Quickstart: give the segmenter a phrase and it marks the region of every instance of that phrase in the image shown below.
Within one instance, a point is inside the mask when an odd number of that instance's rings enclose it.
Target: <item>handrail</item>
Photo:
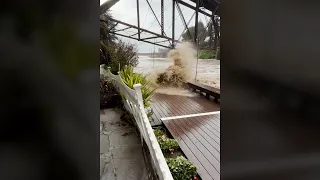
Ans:
[[[123,81],[120,75],[116,75],[112,74],[109,66],[107,72],[99,71],[111,80],[113,84],[121,95],[124,97],[123,102],[126,109],[128,111],[133,115],[141,135],[141,142],[143,139],[146,143],[150,153],[152,161],[152,165],[153,165],[160,180],[173,180],[173,178],[157,140],[154,134],[150,123],[144,108],[143,100],[141,90],[141,84],[135,84],[133,87],[134,89],[129,88]],[[102,67],[104,70],[103,66]]]

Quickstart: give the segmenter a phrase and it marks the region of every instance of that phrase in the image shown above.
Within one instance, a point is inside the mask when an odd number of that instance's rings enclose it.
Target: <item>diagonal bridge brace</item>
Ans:
[[[110,18],[107,20],[126,26],[126,27],[120,30],[118,30],[110,31],[110,33],[120,36],[133,39],[144,42],[156,45],[167,48],[172,48],[171,44],[172,38],[171,38],[167,36],[163,35],[150,31],[146,29],[140,28],[136,26],[111,18]],[[151,35],[151,37],[140,38],[132,37],[134,36],[138,34],[138,33],[133,34],[129,36],[128,35],[120,34],[121,30],[132,29],[130,28],[135,29],[141,32],[144,32]],[[152,39],[156,39],[158,38],[165,39],[165,40],[154,42],[147,41],[147,40]],[[166,46],[162,44],[158,44],[164,42],[168,42],[170,46]],[[176,40],[173,42],[181,42],[177,40]],[[100,21],[106,21],[101,19],[100,19]]]

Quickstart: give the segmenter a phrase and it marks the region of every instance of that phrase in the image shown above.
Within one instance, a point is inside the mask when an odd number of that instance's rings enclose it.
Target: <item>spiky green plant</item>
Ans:
[[[149,80],[147,80],[147,78],[145,75],[137,73],[134,73],[133,68],[133,66],[127,66],[120,71],[120,75],[122,79],[127,86],[132,89],[134,89],[133,86],[135,84],[141,84],[141,90],[144,106],[145,108],[150,106],[151,104],[151,99],[155,92],[156,88],[152,87],[151,85],[151,81]]]

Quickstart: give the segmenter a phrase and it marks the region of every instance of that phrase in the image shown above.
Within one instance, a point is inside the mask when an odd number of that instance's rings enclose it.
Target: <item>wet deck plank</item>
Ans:
[[[202,113],[215,111],[219,111],[220,109],[220,105],[215,103],[215,102],[208,100],[200,95],[192,97],[187,96],[171,95],[157,93],[153,96],[151,106],[154,112],[153,117],[152,115],[153,121],[151,121],[151,125],[154,126],[161,125],[162,123],[161,118],[168,117],[185,115]]]
[[[203,180],[216,180],[220,179],[220,130],[215,129],[213,130],[211,126],[208,125],[214,122],[218,122],[218,119],[220,119],[220,113],[215,115],[210,115],[194,117],[166,120],[162,121],[171,134],[178,142],[180,147],[188,159],[197,167],[197,171]]]

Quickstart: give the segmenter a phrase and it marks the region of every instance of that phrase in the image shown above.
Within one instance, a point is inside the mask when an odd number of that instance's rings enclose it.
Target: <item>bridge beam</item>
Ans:
[[[159,38],[162,38],[170,40],[173,39],[166,36],[163,36],[160,34],[152,32],[146,29],[140,28],[136,26],[120,21],[112,18],[109,18],[109,21],[113,21],[120,24],[136,29],[138,29],[142,32],[146,32],[156,36]],[[100,21],[106,21],[104,20],[100,19]],[[113,33],[112,31],[109,33]]]
[[[199,12],[198,14],[199,10],[199,0],[196,0],[196,9],[194,10],[196,10],[195,14],[196,12],[195,17],[195,31],[194,38],[194,42],[197,46],[198,42],[197,44],[198,40],[198,20]]]
[[[181,4],[193,10],[197,10],[195,9],[197,8],[192,5],[185,2],[181,0],[174,0],[177,2],[180,4]],[[208,13],[200,9],[197,11],[209,17],[211,17],[211,14]]]
[[[149,37],[140,39],[141,41],[145,40],[159,38],[155,36],[151,36],[153,37]],[[166,41],[168,41],[167,39]]]
[[[161,29],[161,33],[156,33],[149,30],[141,28],[140,19],[140,0],[136,0],[137,26],[126,23],[112,18],[108,19],[108,21],[112,21],[118,24],[125,25],[122,29],[110,31],[110,33],[117,35],[156,45],[167,48],[174,48],[176,44],[180,40],[175,40],[175,17],[175,12],[177,8],[179,12],[186,30],[189,32],[189,35],[194,36],[192,39],[197,46],[199,41],[199,30],[198,23],[199,13],[200,13],[211,18],[215,15],[217,11],[218,5],[213,7],[212,6],[212,13],[207,13],[211,10],[207,8],[208,12],[204,11],[205,10],[200,9],[200,0],[183,1],[181,0],[172,0],[172,36],[167,36],[164,30],[164,0],[160,0],[161,6],[161,17],[158,19],[149,1],[151,0],[145,0],[147,3],[150,9]],[[192,17],[195,15],[195,31],[194,35],[190,33],[189,29],[187,27],[192,18],[191,18],[187,24],[185,17],[184,19],[181,9],[180,4],[181,4],[195,11],[194,15]],[[117,32],[126,30],[131,28],[138,30],[133,34],[129,36],[123,33],[119,33]],[[114,4],[120,0],[109,0],[108,8],[109,8]],[[100,8],[102,14],[102,9],[107,7],[104,3]],[[154,42],[146,41],[151,39],[157,40]],[[196,2],[196,5],[189,3]],[[215,4],[220,4],[218,0]],[[206,4],[208,6],[211,2]],[[105,21],[104,19],[99,21]],[[141,37],[141,33],[144,35]]]
[[[109,21],[112,21],[122,25],[128,26],[123,29],[127,29],[131,28],[136,29],[141,31],[139,32],[145,32],[155,36],[151,37],[143,38],[142,39],[138,37],[139,38],[133,37],[139,33],[137,33],[130,35],[130,36],[118,33],[117,32],[119,31],[110,31],[111,34],[114,34],[120,36],[137,40],[156,45],[167,48],[172,48],[175,46],[172,46],[171,42],[175,43],[180,41],[178,41],[166,36],[162,36],[161,34],[158,34],[142,28],[136,27],[138,26],[131,25],[127,23],[118,20],[112,19],[114,18],[109,18]],[[166,40],[161,40],[157,42],[155,42],[145,41],[148,39],[155,39],[157,38],[161,38]],[[158,44],[162,42],[167,42],[171,45],[167,46],[160,44]],[[106,21],[101,19],[100,19],[100,21]]]
[[[188,25],[184,17],[181,9],[179,3],[176,3],[177,8],[180,15],[182,21],[185,27],[186,32],[187,31],[190,38],[191,40],[192,38],[192,36],[189,30]]]
[[[172,39],[166,36],[163,36],[160,34],[155,33],[145,29],[137,27],[138,26],[131,25],[127,23],[117,20],[113,19],[114,18],[109,18],[109,21],[113,21],[120,24],[125,25],[132,28],[137,29],[139,29],[142,33],[142,31],[145,32],[152,34],[160,38],[168,39]],[[101,20],[99,21],[103,21],[105,20]],[[114,32],[109,32],[112,33]]]
[[[159,44],[158,44],[148,41],[141,39],[140,40],[136,38],[129,36],[117,33],[113,33],[113,34],[124,37],[137,40],[145,42],[151,44],[159,46],[170,49],[172,49],[172,47],[171,46],[167,46]],[[167,39],[166,41],[168,41]]]

